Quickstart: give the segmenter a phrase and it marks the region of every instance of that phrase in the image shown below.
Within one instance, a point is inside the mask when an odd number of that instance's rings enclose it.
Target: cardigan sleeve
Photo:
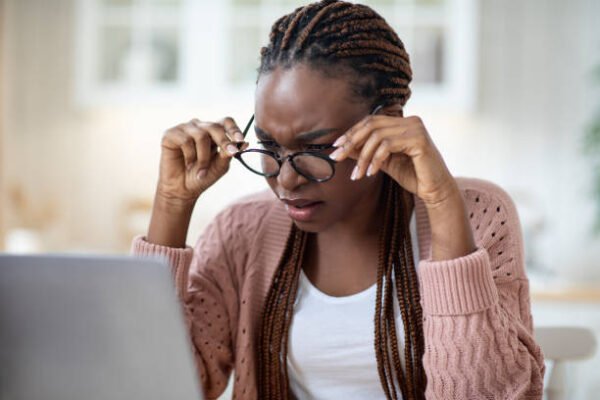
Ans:
[[[419,271],[424,319],[425,350],[423,362],[427,378],[426,399],[542,399],[544,364],[541,350],[534,340],[530,304],[528,280],[525,273],[523,244],[519,219],[514,204],[508,194],[496,185],[481,180],[470,180],[462,189],[477,247],[475,252],[457,259],[440,261],[422,260],[419,264]]]
[[[192,343],[200,381],[206,396],[210,399],[218,398],[226,388],[234,363],[234,341],[236,334],[239,309],[238,293],[240,272],[245,264],[249,247],[245,242],[244,232],[246,227],[244,217],[248,213],[236,213],[237,206],[222,211],[208,226],[198,240],[194,248],[188,246],[184,249],[170,248],[149,243],[141,236],[135,238],[132,245],[132,254],[140,256],[162,256],[167,258],[170,263],[178,295],[183,306],[185,318]]]

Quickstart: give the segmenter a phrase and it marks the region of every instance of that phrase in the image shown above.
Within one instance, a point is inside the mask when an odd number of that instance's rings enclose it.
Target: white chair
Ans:
[[[596,339],[594,334],[589,328],[573,327],[562,327],[536,327],[535,332],[536,339],[542,350],[546,360],[551,362],[550,368],[546,372],[547,377],[545,391],[545,398],[548,400],[563,400],[567,399],[568,390],[567,387],[567,362],[576,361],[587,359],[592,357],[596,350]]]

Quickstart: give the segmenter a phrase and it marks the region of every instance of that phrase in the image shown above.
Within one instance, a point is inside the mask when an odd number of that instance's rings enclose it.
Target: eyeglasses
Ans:
[[[248,170],[259,175],[269,178],[278,176],[282,166],[285,161],[289,161],[293,169],[300,175],[313,182],[321,183],[332,179],[335,174],[335,167],[336,161],[330,159],[328,155],[323,152],[334,148],[333,144],[328,144],[310,145],[307,150],[292,153],[284,157],[275,149],[276,143],[271,141],[259,141],[258,144],[262,145],[265,149],[248,149],[237,153],[233,156],[243,164]],[[245,138],[254,120],[253,114],[242,133]],[[371,114],[376,114],[384,105],[379,105],[372,110]]]

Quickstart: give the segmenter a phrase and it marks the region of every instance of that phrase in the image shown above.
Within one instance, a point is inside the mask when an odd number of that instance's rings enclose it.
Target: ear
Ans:
[[[380,113],[385,115],[403,117],[403,107],[400,102],[395,102],[393,103],[388,105],[383,108],[380,112]]]

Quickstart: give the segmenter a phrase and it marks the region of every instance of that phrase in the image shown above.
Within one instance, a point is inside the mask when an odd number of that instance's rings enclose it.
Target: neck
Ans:
[[[307,256],[303,269],[313,284],[326,293],[337,296],[342,296],[356,293],[376,283],[379,252],[380,228],[391,221],[384,221],[385,214],[384,207],[380,206],[380,196],[372,196],[374,201],[370,199],[360,203],[360,209],[354,210],[352,219],[329,229],[310,236],[307,245]],[[380,184],[377,189],[382,189]]]
[[[389,221],[384,221],[385,212],[384,208],[381,204],[383,193],[383,180],[381,177],[375,188],[375,192],[380,194],[377,196],[370,196],[361,201],[351,217],[346,220],[337,223],[325,231],[321,231],[313,237],[312,241],[316,248],[321,249],[320,254],[324,255],[323,249],[327,249],[326,254],[345,254],[352,253],[351,248],[367,254],[374,250],[378,249],[378,245],[380,230],[384,223],[389,223]],[[408,215],[411,215],[415,205],[411,204],[411,209]],[[410,222],[410,217],[406,220],[407,226]]]

